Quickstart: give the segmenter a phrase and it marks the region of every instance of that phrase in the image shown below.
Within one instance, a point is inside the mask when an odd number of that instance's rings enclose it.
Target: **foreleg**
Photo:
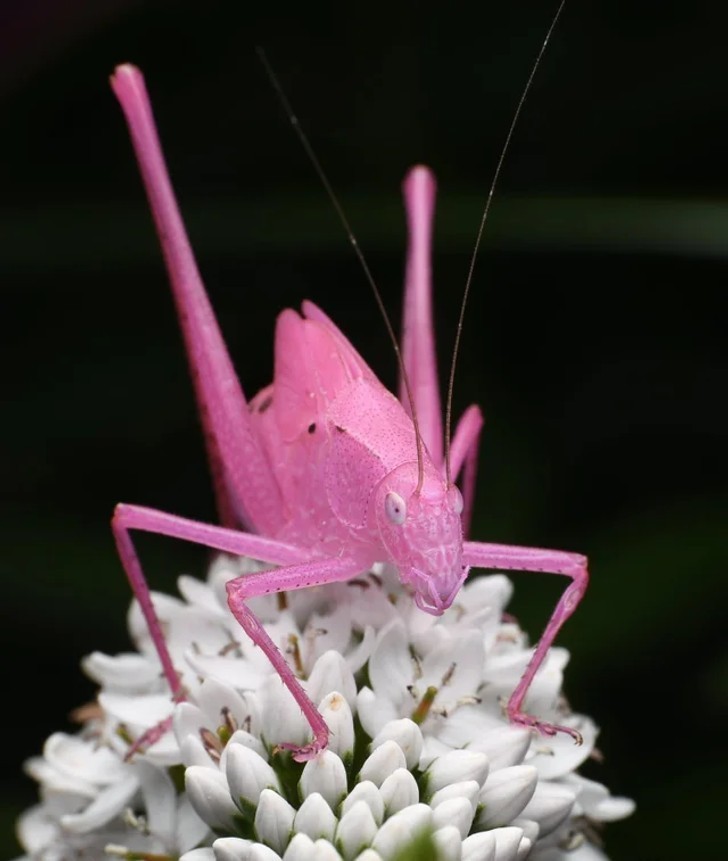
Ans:
[[[559,551],[472,542],[465,542],[463,560],[465,564],[477,567],[504,570],[518,570],[558,574],[569,577],[572,581],[560,599],[537,645],[525,671],[507,704],[507,714],[512,722],[534,728],[547,735],[553,735],[560,731],[570,735],[581,744],[581,735],[573,728],[549,724],[524,713],[522,707],[529,688],[550,647],[565,621],[570,617],[583,597],[588,584],[587,558],[581,555]]]
[[[262,649],[301,709],[314,734],[313,740],[303,748],[287,743],[279,744],[280,748],[292,751],[294,759],[300,762],[310,759],[327,747],[329,736],[328,727],[314,704],[305,692],[280,651],[276,646],[259,620],[245,604],[248,599],[262,595],[293,590],[347,580],[361,571],[361,564],[351,559],[336,558],[313,561],[285,568],[244,575],[227,582],[228,603],[232,613],[254,643]]]
[[[222,527],[212,526],[159,511],[134,505],[119,504],[115,510],[112,522],[112,529],[121,561],[135,596],[139,604],[161,662],[162,667],[175,699],[179,699],[183,694],[178,674],[173,665],[161,626],[151,599],[149,587],[129,533],[134,529],[184,540],[234,554],[247,556],[274,564],[284,565],[302,561],[306,556],[300,549],[266,538]]]
[[[463,500],[463,510],[461,518],[463,529],[463,535],[467,538],[469,534],[472,519],[478,460],[478,453],[483,422],[482,412],[477,405],[471,405],[461,417],[456,427],[451,446],[451,468],[453,481],[456,481],[462,468],[463,472],[462,492]]]
[[[130,530],[138,530],[189,541],[236,555],[243,555],[274,564],[287,566],[276,570],[244,575],[230,581],[227,585],[229,606],[235,617],[254,642],[260,646],[302,710],[314,733],[314,740],[302,749],[285,743],[280,747],[291,750],[298,761],[309,760],[328,745],[328,727],[258,619],[244,604],[245,600],[257,596],[347,580],[361,571],[361,564],[350,559],[342,558],[305,561],[305,554],[301,549],[268,538],[201,523],[155,510],[121,503],[115,510],[112,528],[121,560],[148,627],[175,700],[184,699],[184,692],[167,647],[163,632],[151,599],[150,591],[130,535]],[[155,727],[134,745],[131,752],[153,743],[167,731],[170,725],[169,719]]]

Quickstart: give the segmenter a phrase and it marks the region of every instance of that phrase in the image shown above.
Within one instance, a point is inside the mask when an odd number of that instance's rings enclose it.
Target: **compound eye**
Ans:
[[[385,512],[389,520],[396,525],[401,525],[405,522],[406,516],[406,502],[396,493],[390,490],[385,497]]]
[[[458,515],[461,515],[464,507],[462,495],[457,486],[453,485],[447,490],[448,497],[448,501],[452,510]]]

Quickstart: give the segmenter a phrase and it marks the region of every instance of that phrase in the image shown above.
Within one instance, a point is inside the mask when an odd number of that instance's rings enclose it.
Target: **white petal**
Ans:
[[[141,759],[136,765],[139,776],[147,823],[152,834],[161,840],[164,845],[168,847],[175,845],[175,829],[177,814],[177,801],[176,790],[166,769],[159,768]]]
[[[252,841],[233,837],[225,837],[214,840],[213,847],[215,861],[248,861],[250,849],[252,845]]]
[[[357,694],[356,711],[363,728],[368,735],[373,738],[388,723],[398,719],[399,715],[393,703],[386,698],[377,696],[369,687],[364,687]]]
[[[314,849],[316,861],[342,861],[342,857],[328,840],[320,839],[314,843]]]
[[[519,844],[516,856],[516,861],[524,861],[530,854],[532,847],[532,841],[524,835]]]
[[[559,778],[569,774],[581,765],[590,755],[595,743],[597,732],[595,725],[590,719],[574,715],[571,720],[565,721],[574,726],[583,735],[584,744],[577,745],[571,737],[563,733],[559,733],[555,736],[550,737],[534,736],[526,762],[538,768],[540,779],[550,780]]]
[[[376,786],[380,786],[387,777],[398,769],[407,767],[403,751],[395,741],[386,741],[372,752],[361,767],[359,774],[359,780],[371,780]]]
[[[411,720],[405,718],[388,722],[376,735],[373,739],[371,745],[372,750],[376,749],[386,741],[391,740],[396,742],[404,752],[407,768],[412,769],[418,766],[423,747],[423,737],[420,728]]]
[[[229,687],[238,686],[242,689],[254,691],[258,689],[263,681],[269,674],[269,668],[252,663],[248,660],[232,654],[202,653],[192,648],[187,648],[183,655],[185,664],[198,676],[206,680],[212,680]]]
[[[421,668],[422,676],[418,683],[424,690],[429,684],[438,688],[438,702],[444,699],[455,703],[460,697],[474,695],[482,682],[485,654],[482,633],[475,630],[466,630],[453,637],[449,637],[447,642],[429,652],[422,662]],[[443,686],[442,679],[449,676],[448,684]],[[445,626],[438,626],[445,632]]]
[[[87,833],[104,825],[121,812],[137,791],[139,784],[137,776],[133,774],[128,774],[116,783],[105,788],[99,794],[83,812],[76,814],[69,814],[61,817],[61,824],[66,830],[76,833]]]
[[[428,792],[432,794],[442,788],[453,783],[469,780],[475,780],[482,785],[486,778],[489,768],[488,758],[483,754],[466,750],[454,750],[435,760],[430,766],[426,774]]]
[[[435,828],[443,828],[449,825],[455,826],[458,830],[462,839],[468,836],[473,820],[474,813],[473,808],[468,798],[455,798],[442,802],[433,812],[433,822]]]
[[[352,636],[351,607],[346,603],[333,601],[329,606],[324,614],[313,612],[308,618],[301,640],[301,651],[305,670],[310,671],[317,660],[327,652],[334,652],[342,655],[346,652]],[[326,695],[327,691],[323,691],[322,696]]]
[[[462,861],[495,861],[496,855],[496,839],[493,832],[480,832],[467,837],[462,844]]]
[[[234,749],[239,746],[247,748],[255,753],[265,761],[268,761],[268,753],[259,738],[244,730],[236,730],[230,738],[222,753],[220,760],[219,767],[221,771],[225,771],[227,767],[227,759],[229,755],[229,751]]]
[[[64,733],[54,733],[46,741],[43,748],[44,757],[49,765],[70,776],[99,785],[106,785],[115,782],[128,773],[128,767],[107,748],[97,746],[76,736],[71,736]]]
[[[19,818],[16,827],[17,836],[20,843],[33,857],[43,849],[59,838],[59,831],[58,822],[48,812],[45,805],[39,804],[23,812]]]
[[[417,804],[400,811],[387,820],[378,831],[372,843],[372,847],[386,859],[390,858],[420,834],[431,827],[432,821],[432,811],[426,804]]]
[[[197,706],[188,702],[182,702],[175,707],[173,717],[173,730],[181,748],[184,741],[190,736],[199,737],[200,729],[207,727],[207,721],[201,709]]]
[[[539,836],[540,830],[538,823],[533,820],[519,816],[510,823],[514,826],[522,829],[524,838],[529,840],[531,844],[535,843]]]
[[[261,792],[268,787],[280,793],[281,789],[277,776],[271,767],[262,757],[246,746],[241,744],[228,744],[225,773],[230,790],[230,794],[237,804],[243,809],[247,805],[255,807],[258,803]]]
[[[302,833],[314,840],[321,838],[332,841],[335,833],[337,819],[328,804],[319,793],[315,792],[305,798],[295,815],[293,830],[297,833]]]
[[[556,783],[540,781],[537,785],[531,799],[521,813],[523,817],[536,821],[539,825],[539,833],[541,837],[550,833],[562,823],[571,812],[574,805],[575,793],[569,788]]]
[[[329,749],[343,759],[349,759],[353,758],[354,742],[354,727],[352,711],[345,697],[337,691],[333,691],[322,700],[318,707],[319,712],[324,719],[330,731]]]
[[[453,826],[446,826],[438,829],[432,835],[438,857],[438,861],[461,861],[462,855],[462,839],[461,834],[457,827]]]
[[[246,861],[280,861],[281,857],[280,855],[270,848],[260,843],[254,843],[250,848],[245,860]]]
[[[340,819],[336,833],[336,845],[341,847],[344,858],[349,859],[353,858],[370,845],[376,833],[378,828],[368,804],[362,800],[354,804]]]
[[[523,837],[523,833],[520,828],[512,827],[495,828],[489,832],[495,837],[496,843],[496,848],[495,861],[517,861]]]
[[[382,857],[379,853],[372,849],[368,848],[361,853],[356,857],[355,861],[383,861]]]
[[[468,745],[468,749],[481,752],[487,755],[491,764],[491,770],[494,771],[522,763],[532,741],[532,734],[528,729],[507,725],[491,729]]]
[[[178,590],[187,603],[195,605],[197,609],[203,610],[212,617],[223,621],[227,619],[227,614],[220,605],[209,586],[196,578],[186,575],[180,575],[177,580]]]
[[[276,674],[272,674],[265,678],[259,690],[261,705],[261,735],[266,745],[273,746],[282,743],[290,743],[302,746],[309,740],[311,731],[307,721],[290,693]]]
[[[279,794],[269,789],[264,789],[260,795],[254,821],[255,830],[259,840],[266,844],[280,854],[284,851],[290,839],[296,810]]]
[[[316,861],[316,851],[314,843],[307,835],[300,833],[294,835],[289,844],[283,856],[283,861]]]
[[[137,653],[126,653],[113,656],[109,656],[101,652],[95,651],[83,659],[81,663],[82,668],[87,675],[100,686],[132,692],[138,692],[151,690],[160,685],[159,668],[158,663],[152,661],[148,658]]]
[[[486,829],[507,825],[521,813],[533,795],[538,777],[538,771],[531,766],[515,766],[492,773],[488,778],[479,796],[479,802],[483,807],[477,822],[479,828]]]
[[[190,766],[185,773],[185,787],[191,803],[196,812],[213,830],[222,831],[236,830],[235,821],[239,816],[239,812],[230,795],[230,790],[225,776],[217,770],[198,766]]]
[[[343,656],[338,652],[330,650],[318,658],[308,679],[307,686],[307,691],[310,697],[314,702],[318,702],[332,691],[339,691],[344,697],[351,708],[355,708],[357,693],[357,687],[352,672]]]
[[[214,852],[212,848],[197,848],[184,853],[180,858],[179,861],[216,861]]]
[[[429,802],[430,806],[434,809],[444,802],[454,798],[466,798],[470,803],[474,812],[481,787],[476,780],[471,780],[451,784],[439,790],[430,798]]]
[[[209,831],[209,826],[198,815],[192,806],[187,793],[182,793],[178,800],[178,808],[176,820],[175,839],[174,844],[179,851],[183,852],[200,844]]]
[[[385,807],[382,794],[372,781],[363,781],[358,783],[343,801],[341,806],[340,815],[346,814],[357,802],[363,801],[368,805],[373,816],[378,825],[383,821]]]
[[[611,796],[597,806],[590,815],[594,817],[597,821],[606,822],[610,822],[620,820],[631,815],[634,811],[636,807],[634,800],[624,797],[615,797]]]
[[[99,703],[104,711],[118,721],[131,727],[145,729],[150,728],[169,718],[173,711],[173,704],[168,692],[156,694],[138,695],[106,691],[102,691],[98,696]]]
[[[92,782],[76,777],[51,765],[42,757],[33,757],[23,763],[23,769],[27,775],[43,785],[46,791],[54,793],[69,793],[90,800],[94,798],[98,791],[98,786]]]
[[[413,680],[413,669],[405,627],[401,620],[395,619],[379,632],[377,643],[368,664],[369,680],[375,693],[395,704],[401,703],[407,695],[407,687]]]
[[[355,648],[348,652],[346,656],[346,662],[351,672],[355,674],[359,672],[369,660],[372,652],[376,643],[376,629],[371,624],[364,627],[362,639]]]
[[[419,789],[413,774],[405,768],[399,768],[383,781],[379,789],[388,817],[406,808],[419,802]]]
[[[347,779],[345,767],[340,757],[330,751],[326,750],[307,762],[303,770],[299,783],[299,790],[303,799],[313,793],[319,793],[334,811],[347,792]]]
[[[194,765],[204,767],[215,768],[217,771],[217,766],[206,749],[200,737],[196,736],[188,735],[183,741],[180,746],[180,757],[183,765],[187,767]]]
[[[206,718],[205,725],[214,731],[225,722],[225,716],[228,712],[231,720],[240,728],[245,726],[251,717],[251,706],[247,699],[242,697],[231,687],[212,678],[207,678],[200,687],[198,698],[199,705]]]

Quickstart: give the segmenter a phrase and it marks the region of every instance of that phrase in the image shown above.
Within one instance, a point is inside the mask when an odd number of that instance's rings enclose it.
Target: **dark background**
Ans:
[[[129,595],[107,525],[114,503],[124,499],[207,520],[215,517],[186,368],[159,253],[123,121],[106,81],[116,62],[134,61],[145,70],[171,169],[206,282],[249,395],[270,380],[274,315],[308,296],[331,314],[387,384],[394,380],[393,354],[352,252],[254,57],[253,45],[264,43],[349,215],[396,321],[405,243],[398,184],[411,163],[432,164],[440,181],[435,267],[443,375],[478,218],[513,110],[556,5],[546,0],[471,4],[280,4],[270,14],[243,3],[27,1],[0,7],[0,266],[3,376],[2,543],[3,624],[2,849],[13,855],[12,820],[36,795],[19,768],[53,730],[70,728],[68,712],[94,695],[77,666],[82,654],[128,648],[124,624]],[[475,399],[487,413],[474,537],[580,550],[591,556],[593,577],[587,598],[559,641],[573,652],[566,688],[574,707],[599,721],[605,762],[587,773],[639,802],[637,815],[606,832],[611,859],[716,858],[726,800],[724,766],[728,665],[724,640],[726,549],[720,538],[726,508],[722,403],[726,379],[723,302],[728,271],[726,7],[716,3],[574,2],[569,3],[536,81],[506,163],[476,273],[456,388],[457,411]],[[180,571],[203,574],[205,554],[174,542],[150,539],[141,545],[154,586],[171,590]],[[559,594],[560,580],[518,574],[514,611],[535,636]]]

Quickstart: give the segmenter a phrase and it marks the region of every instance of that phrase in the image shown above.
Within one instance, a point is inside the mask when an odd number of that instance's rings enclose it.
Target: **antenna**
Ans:
[[[257,47],[256,51],[272,86],[305,152],[326,192],[345,231],[348,239],[360,264],[382,316],[397,359],[404,383],[411,411],[416,440],[418,472],[418,481],[415,493],[419,495],[424,479],[423,445],[411,387],[400,348],[380,292],[359,244],[342,206],[306,134],[302,128],[296,115],[262,47]]]
[[[470,262],[458,319],[448,382],[445,418],[445,459],[447,484],[451,484],[450,458],[452,406],[455,372],[464,322],[465,310],[473,278],[476,260],[481,244],[485,226],[490,210],[495,190],[514,132],[541,61],[564,8],[566,0],[561,0],[531,69],[507,133],[496,167],[481,218]]]

